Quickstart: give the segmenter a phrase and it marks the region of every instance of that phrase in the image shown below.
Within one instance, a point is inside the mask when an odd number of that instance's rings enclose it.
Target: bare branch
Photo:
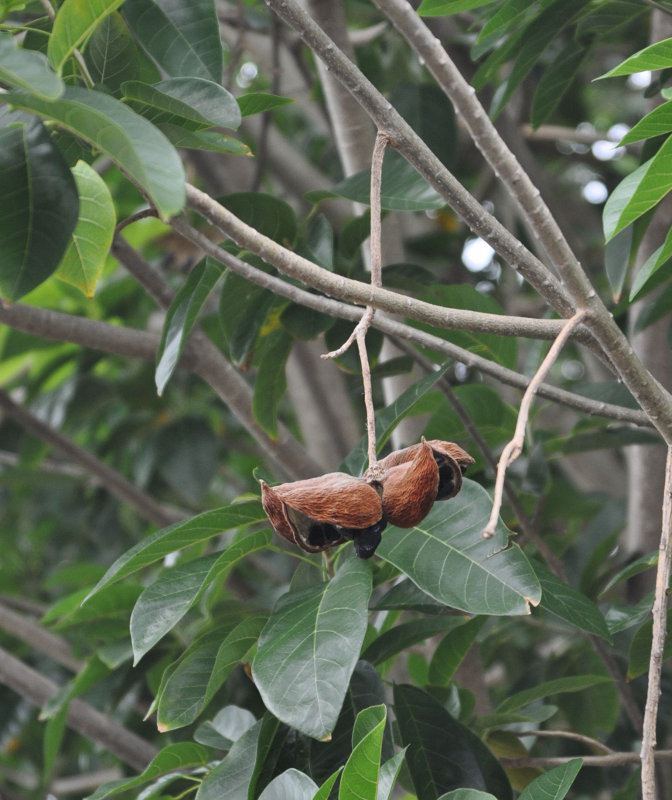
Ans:
[[[45,654],[61,665],[76,673],[83,665],[75,656],[67,640],[50,631],[31,619],[8,608],[4,603],[0,603],[0,628],[8,634],[17,638]]]
[[[542,363],[526,389],[519,409],[517,422],[513,438],[504,448],[499,460],[494,491],[493,506],[489,520],[482,534],[483,538],[490,538],[494,536],[501,506],[504,481],[507,468],[522,452],[531,403],[539,387],[555,362],[573,329],[585,316],[585,312],[581,311],[567,321],[563,330],[550,348]]]
[[[627,752],[617,752],[612,754],[557,757],[535,757],[503,758],[499,761],[505,769],[532,768],[551,768],[563,765],[575,758],[580,757],[585,767],[611,767],[638,763],[640,759],[639,754]],[[672,750],[660,750],[655,753],[656,761],[672,761]]]

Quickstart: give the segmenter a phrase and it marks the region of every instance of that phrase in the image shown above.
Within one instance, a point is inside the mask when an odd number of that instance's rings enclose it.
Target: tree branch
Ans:
[[[138,772],[142,772],[159,751],[153,745],[108,717],[89,704],[79,699],[73,699],[68,706],[67,725],[82,735],[100,744]],[[58,691],[60,687],[52,681],[46,678],[27,664],[0,647],[0,682],[42,709]]]
[[[580,757],[583,761],[583,766],[594,767],[612,767],[638,763],[640,759],[639,754],[627,752],[616,752],[611,754],[597,755],[550,757],[535,757],[503,758],[499,761],[505,769],[532,768],[551,768],[563,765],[575,758]],[[672,750],[661,750],[656,752],[656,761],[672,761]]]

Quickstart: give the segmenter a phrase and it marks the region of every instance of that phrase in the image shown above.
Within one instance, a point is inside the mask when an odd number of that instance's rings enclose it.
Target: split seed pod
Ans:
[[[406,450],[411,451],[409,460],[401,460],[395,464],[385,464],[386,458],[378,463],[384,470],[379,482],[383,490],[383,510],[385,518],[393,525],[403,528],[409,528],[419,524],[429,512],[436,498],[439,484],[439,471],[431,447],[423,440],[420,444]]]
[[[352,539],[358,557],[367,558],[372,556],[381,539],[381,533],[386,525],[380,493],[362,478],[358,478],[342,473],[330,473],[322,476],[270,487],[262,480],[262,505],[275,531],[307,552],[315,553]]]

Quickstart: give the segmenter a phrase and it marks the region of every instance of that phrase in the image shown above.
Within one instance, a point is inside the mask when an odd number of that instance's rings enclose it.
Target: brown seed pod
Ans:
[[[380,541],[380,535],[386,524],[383,514],[381,498],[377,490],[363,479],[340,473],[330,473],[315,478],[283,484],[276,487],[270,487],[262,481],[262,505],[275,531],[282,536],[308,552],[319,552],[348,540],[353,540],[358,557],[368,558],[372,555]]]
[[[430,446],[424,441],[414,448],[414,458],[386,468],[379,482],[383,489],[383,510],[385,518],[391,523],[402,528],[409,528],[419,524],[429,512],[437,496],[439,481],[439,471]]]

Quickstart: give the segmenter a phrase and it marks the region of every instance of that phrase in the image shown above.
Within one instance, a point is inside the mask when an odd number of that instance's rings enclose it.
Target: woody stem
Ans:
[[[507,468],[521,454],[524,444],[525,430],[528,422],[530,409],[536,391],[547,375],[572,332],[585,316],[586,312],[582,310],[568,319],[560,333],[551,346],[542,363],[530,382],[523,396],[518,415],[517,422],[513,437],[503,450],[498,463],[493,499],[493,505],[489,521],[482,533],[483,538],[491,538],[494,534],[502,503],[504,482]]]

